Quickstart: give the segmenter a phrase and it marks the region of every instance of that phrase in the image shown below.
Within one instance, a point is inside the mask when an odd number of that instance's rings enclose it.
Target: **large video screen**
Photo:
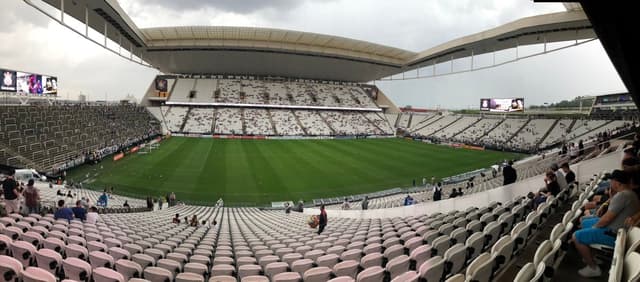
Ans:
[[[58,81],[57,77],[12,70],[4,69],[0,69],[1,80],[0,87],[0,91],[5,92],[16,92],[21,95],[50,96],[57,95],[58,87]]]
[[[2,74],[2,81],[0,85],[0,91],[12,92],[16,92],[17,84],[17,75],[16,71],[0,69],[0,73]]]
[[[42,84],[43,84],[42,88],[42,93],[48,95],[57,95],[57,77],[47,76],[42,75]]]
[[[524,111],[524,98],[482,98],[480,101],[480,111],[501,112],[520,112]]]

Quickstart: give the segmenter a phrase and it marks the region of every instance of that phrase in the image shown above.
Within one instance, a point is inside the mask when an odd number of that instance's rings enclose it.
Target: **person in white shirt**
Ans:
[[[561,190],[562,190],[566,189],[568,185],[566,181],[566,179],[564,175],[557,164],[553,164],[551,168],[556,175],[557,181],[559,185]]]
[[[99,221],[101,221],[97,208],[94,206],[93,205],[90,209],[90,210],[86,215],[86,223],[95,224]]]
[[[342,209],[344,210],[348,210],[350,209],[350,205],[347,198],[345,198],[343,203],[342,205]]]

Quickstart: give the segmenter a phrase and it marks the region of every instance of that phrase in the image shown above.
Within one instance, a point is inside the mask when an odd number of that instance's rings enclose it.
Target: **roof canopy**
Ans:
[[[592,38],[595,36],[588,20],[581,9],[574,7],[568,11],[525,18],[511,22],[489,30],[452,40],[421,52],[414,52],[364,41],[335,36],[305,32],[279,29],[243,27],[195,26],[149,28],[139,29],[118,4],[116,0],[41,0],[44,2],[107,36],[112,41],[135,54],[164,73],[185,74],[242,74],[283,76],[287,77],[362,82],[378,79],[447,60],[487,53],[522,45]],[[33,6],[30,0],[23,0]]]

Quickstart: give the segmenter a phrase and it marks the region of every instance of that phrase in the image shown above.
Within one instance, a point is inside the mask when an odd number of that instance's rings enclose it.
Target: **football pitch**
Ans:
[[[252,205],[263,205],[275,201],[323,198],[372,192],[397,187],[410,187],[414,178],[421,185],[423,176],[430,180],[433,175],[438,179],[489,166],[505,159],[516,159],[523,155],[502,152],[459,149],[401,139],[315,140],[243,140],[188,138],[173,137],[162,142],[160,148],[148,154],[131,154],[116,162],[106,159],[97,165],[84,165],[69,172],[67,177],[75,181],[85,180],[84,187],[99,190],[112,186],[116,194],[135,195],[142,197],[149,195],[156,197],[175,191],[177,199],[193,203],[212,204],[221,196],[227,204]]]

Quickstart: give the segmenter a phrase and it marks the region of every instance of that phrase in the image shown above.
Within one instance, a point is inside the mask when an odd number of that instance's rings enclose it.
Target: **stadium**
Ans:
[[[144,81],[146,90],[118,100],[88,98],[64,99],[61,94],[69,77],[31,66],[0,64],[0,178],[3,190],[0,224],[0,281],[188,282],[259,281],[470,281],[637,281],[640,277],[639,127],[636,45],[631,4],[564,3],[561,11],[524,17],[444,42],[420,52],[337,35],[264,27],[202,25],[139,28],[117,0],[23,0],[19,5],[112,57],[106,65],[95,65],[95,76],[122,62],[155,71],[152,78]],[[553,105],[527,105],[537,97],[502,93],[474,98],[472,109],[459,100],[453,109],[400,106],[392,84],[474,74],[580,46],[600,42],[627,91],[590,93]],[[187,9],[188,0],[171,9]],[[504,59],[504,52],[515,56]]]

